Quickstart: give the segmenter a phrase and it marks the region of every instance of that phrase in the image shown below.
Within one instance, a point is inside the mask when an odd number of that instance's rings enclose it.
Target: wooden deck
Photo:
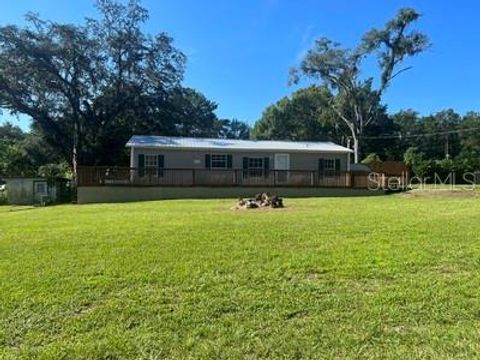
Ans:
[[[363,180],[356,176],[353,180],[351,172],[331,172],[321,173],[317,171],[299,170],[254,170],[232,169],[219,170],[203,169],[130,168],[126,167],[78,167],[78,186],[158,186],[193,187],[197,186],[224,187],[240,186],[245,187],[352,187],[366,187],[368,180],[366,175],[362,175]]]
[[[381,173],[359,173],[332,171],[323,173],[318,171],[304,170],[254,170],[232,169],[219,170],[215,169],[176,169],[154,168],[105,167],[78,167],[78,186],[120,186],[151,187],[270,187],[290,187],[303,188],[322,187],[345,188],[378,189],[404,189],[408,184],[408,173],[403,173],[399,176],[388,175]]]

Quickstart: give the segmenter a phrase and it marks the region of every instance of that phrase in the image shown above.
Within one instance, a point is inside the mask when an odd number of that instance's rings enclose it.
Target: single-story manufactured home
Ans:
[[[264,178],[271,170],[286,171],[318,171],[334,176],[349,170],[351,150],[330,142],[259,141],[247,140],[214,139],[198,138],[181,138],[157,136],[133,136],[128,142],[126,146],[130,148],[130,168],[147,168],[225,170],[236,169],[244,171],[247,177],[259,177]],[[287,181],[285,176],[283,181]]]
[[[320,194],[328,194],[345,193],[345,189],[351,190],[356,187],[350,171],[351,149],[329,142],[264,141],[157,136],[134,136],[125,144],[130,151],[130,167],[80,167],[78,171],[78,202],[120,201],[191,197],[222,197],[247,196],[257,192],[268,191],[291,196],[316,196]]]

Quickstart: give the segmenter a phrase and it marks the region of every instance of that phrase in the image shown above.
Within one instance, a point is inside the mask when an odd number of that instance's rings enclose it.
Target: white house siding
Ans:
[[[279,151],[275,152],[257,151],[211,151],[203,150],[197,151],[177,149],[176,150],[164,149],[138,148],[131,148],[131,156],[130,163],[131,167],[138,167],[138,154],[153,155],[164,155],[164,167],[168,169],[205,169],[205,154],[232,154],[232,169],[243,169],[243,157],[269,157],[270,168],[274,170],[274,154],[290,154],[290,170],[318,170],[318,161],[320,158],[327,159],[340,159],[340,171],[347,171],[348,158],[348,154],[344,153],[317,153],[285,152]]]

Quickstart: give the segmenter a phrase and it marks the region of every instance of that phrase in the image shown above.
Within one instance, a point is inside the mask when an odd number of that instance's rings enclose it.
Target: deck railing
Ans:
[[[181,169],[147,168],[111,167],[79,167],[77,172],[78,186],[183,186],[187,187],[198,186],[221,187],[239,186],[284,187],[350,187],[354,186],[350,172],[331,171],[322,173],[318,171],[300,170],[226,169]],[[363,188],[364,182],[361,182]]]

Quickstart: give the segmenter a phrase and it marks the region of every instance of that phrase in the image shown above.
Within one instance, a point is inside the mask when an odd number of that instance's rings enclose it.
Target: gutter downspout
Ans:
[[[134,146],[131,146],[130,149],[130,168],[133,168],[134,166]]]
[[[135,177],[135,170],[131,169],[134,167],[134,146],[131,146],[130,151],[130,183],[133,184]]]

